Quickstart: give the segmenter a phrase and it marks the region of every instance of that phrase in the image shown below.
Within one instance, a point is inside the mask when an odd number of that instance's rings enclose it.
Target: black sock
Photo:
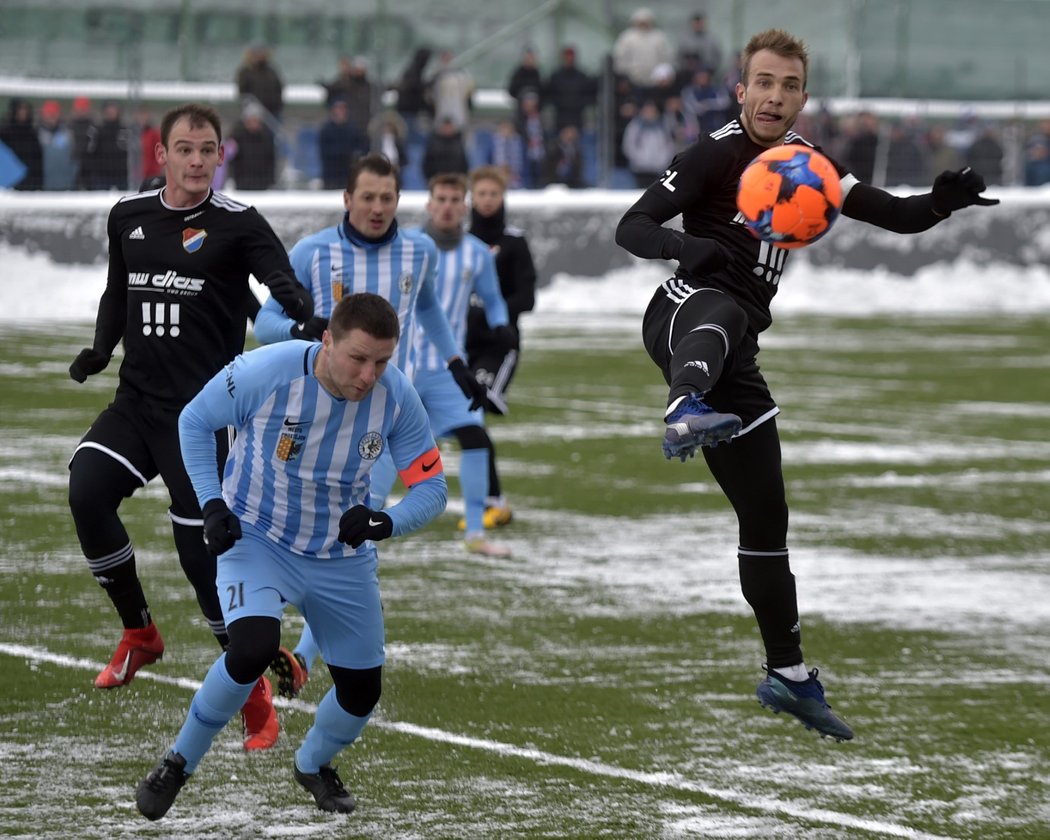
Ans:
[[[107,593],[118,613],[125,629],[140,629],[149,625],[152,621],[149,609],[137,573],[133,548],[130,543],[119,551],[102,558],[88,559],[88,564],[97,582]]]
[[[790,572],[787,549],[780,552],[747,553],[749,549],[742,547],[738,556],[741,587],[745,598],[754,611],[763,641],[768,667],[773,668],[792,665],[803,661],[800,643],[800,632],[794,575]]]

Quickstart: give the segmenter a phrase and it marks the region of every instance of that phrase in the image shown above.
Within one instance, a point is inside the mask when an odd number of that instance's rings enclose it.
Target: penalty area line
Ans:
[[[945,837],[918,831],[892,822],[862,818],[828,809],[814,808],[772,797],[761,797],[703,784],[676,773],[634,770],[593,760],[564,756],[538,749],[455,733],[401,721],[373,719],[370,724],[378,728],[428,740],[534,762],[541,765],[561,767],[594,776],[627,781],[647,786],[700,795],[768,815],[787,815],[801,820],[866,831],[880,836],[908,838],[912,840],[951,840]],[[99,672],[106,664],[87,659],[54,653],[43,648],[0,642],[0,653],[34,662],[41,662],[93,672]],[[136,680],[148,680],[190,691],[200,689],[200,681],[141,670],[136,673]],[[316,712],[317,704],[273,697],[275,707],[312,714]]]

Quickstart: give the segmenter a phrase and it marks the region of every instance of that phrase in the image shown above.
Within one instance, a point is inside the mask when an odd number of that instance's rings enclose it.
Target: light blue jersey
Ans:
[[[389,364],[370,394],[358,403],[333,397],[314,375],[314,363],[322,345],[316,342],[288,341],[240,355],[206,385],[181,413],[179,427],[183,457],[200,504],[221,496],[243,522],[251,523],[273,541],[297,553],[325,558],[343,557],[371,550],[368,542],[355,550],[337,540],[341,514],[356,504],[369,505],[370,472],[377,458],[387,449],[401,475],[418,475],[402,501],[388,510],[395,537],[421,527],[445,508],[448,488],[443,474],[422,476],[412,468],[436,448],[427,415],[407,376]],[[215,469],[214,430],[233,425],[237,436],[228,458],[221,487]]]
[[[457,345],[464,346],[468,312],[472,294],[477,294],[483,303],[488,323],[493,327],[506,325],[509,321],[507,306],[501,292],[494,260],[487,244],[467,232],[456,247],[448,250],[440,249],[435,284],[436,295],[448,321]],[[446,364],[441,349],[426,330],[417,328],[414,335],[417,368],[422,371],[445,370]]]
[[[316,316],[328,318],[342,296],[362,292],[372,292],[387,299],[398,314],[402,337],[391,362],[410,376],[414,367],[413,336],[417,325],[426,331],[446,363],[453,356],[461,356],[462,341],[456,341],[435,293],[438,259],[437,249],[432,239],[420,230],[399,230],[396,221],[386,236],[375,241],[364,238],[345,220],[340,224],[303,238],[291,250],[290,259],[297,278],[313,295]],[[254,332],[260,343],[267,344],[289,340],[294,323],[272,296],[264,303],[255,321]]]

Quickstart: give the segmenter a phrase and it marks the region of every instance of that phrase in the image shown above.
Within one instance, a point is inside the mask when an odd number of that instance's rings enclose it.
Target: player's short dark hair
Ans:
[[[471,171],[469,178],[469,183],[471,190],[479,181],[486,180],[490,180],[498,183],[503,191],[506,191],[508,185],[506,173],[504,169],[498,166],[492,165],[482,165]]]
[[[761,50],[768,50],[783,58],[797,58],[801,60],[803,67],[803,89],[805,89],[808,75],[808,50],[804,42],[782,29],[772,28],[756,34],[748,42],[742,54],[741,82],[746,88],[752,57]]]
[[[397,313],[389,302],[381,296],[363,291],[343,297],[335,307],[329,320],[328,329],[332,336],[333,341],[338,341],[355,329],[360,329],[378,339],[398,339],[400,335],[400,325]]]
[[[165,113],[160,124],[160,132],[162,145],[167,148],[171,130],[177,121],[183,118],[188,118],[191,129],[201,128],[208,124],[215,130],[218,140],[221,144],[222,136],[221,119],[217,111],[210,106],[196,103],[186,103],[172,108]]]
[[[361,172],[368,171],[381,177],[394,176],[396,192],[400,193],[401,187],[401,175],[400,168],[381,153],[368,153],[357,158],[351,165],[348,176],[346,191],[352,194],[355,190],[357,181]]]
[[[461,173],[448,172],[435,174],[428,181],[428,191],[432,194],[435,188],[439,186],[445,186],[457,188],[465,195],[467,191],[467,176]]]

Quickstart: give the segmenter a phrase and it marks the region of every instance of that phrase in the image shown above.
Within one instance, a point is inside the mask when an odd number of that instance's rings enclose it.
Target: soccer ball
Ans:
[[[760,239],[786,249],[798,248],[813,243],[828,231],[837,217],[842,203],[842,193],[839,175],[831,162],[817,151],[802,145],[784,145],[765,150],[749,164],[741,175],[737,196],[737,205],[750,232]]]

